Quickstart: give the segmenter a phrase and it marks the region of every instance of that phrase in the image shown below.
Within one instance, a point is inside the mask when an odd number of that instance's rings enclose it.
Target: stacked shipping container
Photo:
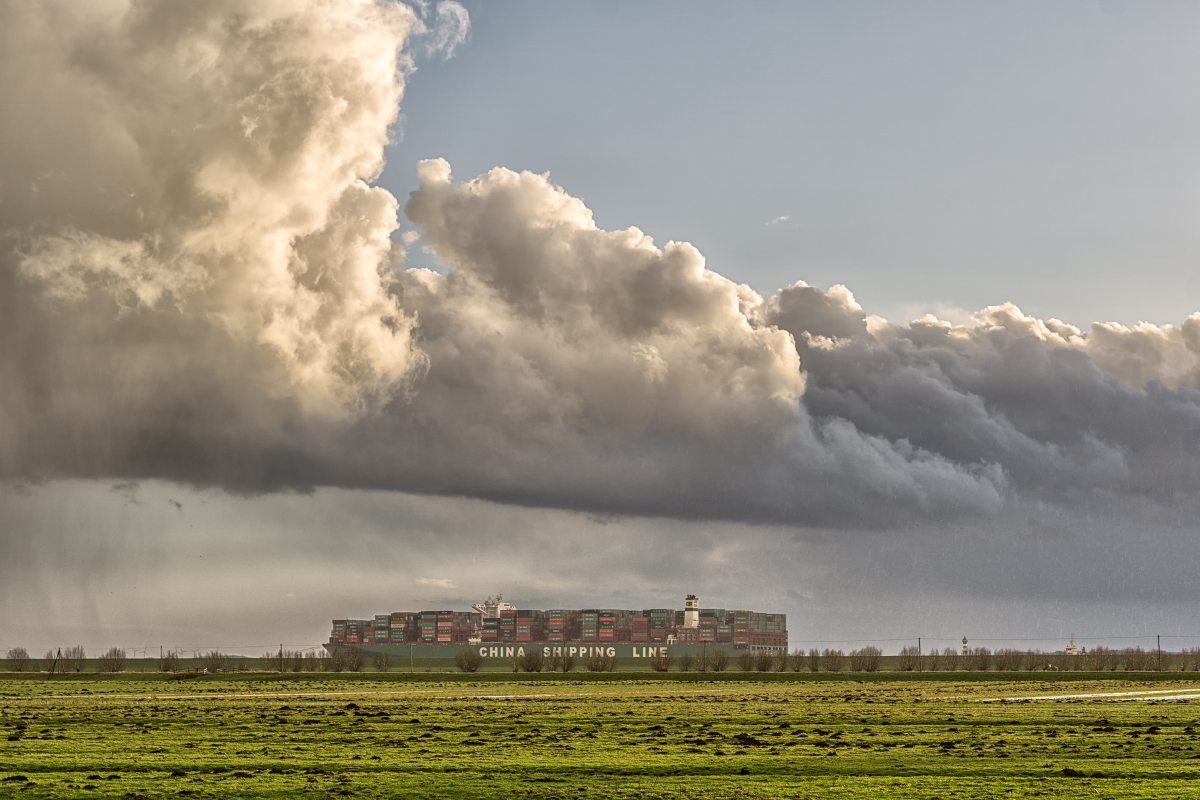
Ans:
[[[700,609],[696,627],[684,625],[684,612],[671,609],[650,609],[639,611],[613,609],[547,610],[501,608],[496,617],[485,617],[477,612],[457,612],[446,610],[380,614],[369,620],[335,619],[329,642],[337,645],[418,643],[423,644],[512,643],[591,644],[630,643],[656,645],[676,644],[726,646],[734,651],[787,650],[786,615],[714,608]]]

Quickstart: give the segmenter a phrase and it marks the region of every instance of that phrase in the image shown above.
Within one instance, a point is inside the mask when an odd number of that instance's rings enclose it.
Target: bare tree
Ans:
[[[1105,647],[1100,649],[1103,653],[1103,665],[1099,668],[1109,671],[1115,671],[1120,665],[1120,653],[1115,649]]]
[[[365,653],[361,648],[355,647],[348,647],[346,650],[346,669],[351,672],[357,673],[362,671],[366,661]]]
[[[541,672],[543,667],[544,660],[544,656],[540,648],[532,647],[519,658],[521,669],[526,672]]]
[[[304,671],[305,666],[304,659],[304,653],[299,650],[293,650],[291,651],[284,651],[284,662],[286,666],[291,672],[298,673]]]
[[[373,665],[376,672],[388,672],[392,665],[392,656],[385,652],[375,652],[372,659]]]
[[[159,660],[158,665],[159,672],[174,672],[179,670],[180,666],[180,658],[178,654],[173,651],[166,651]]]
[[[1123,650],[1123,663],[1126,671],[1146,671],[1150,665],[1150,661],[1149,656],[1142,647],[1128,647]]]
[[[308,650],[303,654],[304,666],[305,672],[312,672],[321,671],[321,664],[322,658],[316,651]]]
[[[1181,668],[1185,671],[1195,671],[1200,670],[1200,648],[1193,647],[1189,649],[1183,649],[1180,654]]]
[[[753,671],[755,667],[756,659],[754,654],[748,651],[738,655],[738,667],[740,671],[747,672]]]
[[[965,666],[970,671],[989,671],[992,661],[992,653],[987,647],[978,647],[970,650],[965,660],[966,662]]]
[[[705,647],[701,653],[694,656],[692,667],[697,671],[702,673],[707,671],[712,668],[712,663],[713,655],[709,653]],[[682,660],[681,658],[681,669],[682,667]]]
[[[615,656],[609,656],[601,652],[594,652],[586,658],[585,667],[589,672],[610,672],[614,670],[616,661]],[[666,671],[660,670],[655,666],[657,655],[651,658],[651,667],[657,671]]]
[[[845,656],[842,650],[838,649],[837,650],[826,648],[822,653],[822,665],[825,671],[830,672],[839,672],[843,669],[845,661]]]
[[[114,673],[123,671],[126,663],[126,652],[122,649],[116,647],[112,647],[99,657],[99,672]]]
[[[807,658],[807,666],[810,672],[818,672],[820,668],[820,654],[819,650],[815,648],[808,649]]]
[[[16,672],[24,672],[29,666],[30,658],[27,650],[22,647],[15,647],[8,650],[6,656],[10,670]]]
[[[454,659],[456,665],[463,673],[474,673],[478,671],[483,661],[483,657],[476,651],[469,649],[465,649],[457,653]]]
[[[43,670],[52,674],[63,671],[59,653],[52,649],[47,651],[44,658],[42,668]]]
[[[802,672],[805,667],[806,656],[803,650],[795,648],[788,658],[788,665],[792,672]]]
[[[669,671],[673,661],[673,656],[665,652],[661,647],[655,655],[650,657],[650,666],[656,672],[664,673]],[[611,666],[608,671],[611,671]]]
[[[265,651],[261,657],[261,668],[265,671],[282,670],[281,668],[283,659],[277,652]]]
[[[906,672],[914,671],[920,667],[920,660],[919,649],[915,646],[905,646],[901,648],[896,660],[896,667],[897,671]]]
[[[1021,651],[1011,648],[1001,648],[993,653],[993,662],[996,670],[1006,672],[1019,670],[1024,657]]]
[[[561,670],[564,673],[572,672],[575,667],[576,660],[575,656],[567,654],[562,655]]]
[[[545,670],[548,672],[557,672],[561,670],[563,657],[559,648],[556,648],[557,651],[552,651],[550,656],[546,657]]]
[[[959,662],[961,657],[957,649],[952,647],[947,647],[943,649],[941,656],[941,662],[945,671],[956,671],[959,667]]]
[[[723,672],[728,668],[729,657],[725,650],[719,648],[710,656],[710,663],[711,669],[715,672]]]
[[[200,658],[206,670],[211,673],[221,673],[229,670],[229,663],[230,659],[225,655],[214,649]]]
[[[851,672],[877,672],[881,664],[882,652],[880,648],[868,645],[856,650],[851,651],[849,658]]]
[[[695,658],[692,654],[683,654],[679,660],[679,670],[683,672],[689,672],[694,668]]]
[[[65,649],[62,656],[61,663],[64,672],[82,672],[86,662],[86,653],[81,644]]]
[[[757,654],[754,660],[754,669],[760,672],[765,672],[769,671],[773,668],[775,660],[774,652],[762,651]]]

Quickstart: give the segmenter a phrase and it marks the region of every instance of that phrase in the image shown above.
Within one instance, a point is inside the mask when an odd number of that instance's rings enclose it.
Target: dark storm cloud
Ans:
[[[1168,504],[1200,485],[1200,315],[1177,327],[1095,325],[1088,331],[1026,317],[1009,304],[983,310],[968,327],[927,318],[901,327],[866,315],[843,286],[824,291],[799,283],[766,298],[709,270],[695,247],[671,241],[661,248],[638,230],[601,231],[583,204],[541,176],[498,169],[458,184],[444,161],[422,162],[420,187],[405,209],[448,274],[403,269],[395,197],[373,185],[399,105],[413,41],[450,50],[462,43],[468,21],[455,4],[439,4],[434,32],[408,7],[366,0],[178,4],[147,0],[94,6],[86,14],[49,2],[0,5],[0,105],[0,192],[6,249],[0,260],[0,475],[17,480],[48,478],[164,479],[249,493],[329,485],[473,497],[594,512],[852,527],[898,527],[930,520],[988,518],[1020,500],[1083,507],[1097,498],[1140,497]]]

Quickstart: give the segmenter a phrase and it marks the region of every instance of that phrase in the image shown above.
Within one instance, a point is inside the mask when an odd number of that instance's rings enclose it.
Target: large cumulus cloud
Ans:
[[[458,495],[597,512],[847,526],[889,526],[997,514],[1017,501],[1074,505],[1131,495],[1171,503],[1195,493],[1200,453],[1200,315],[1177,327],[1097,325],[1088,330],[1028,317],[1009,304],[983,310],[968,327],[928,318],[900,326],[865,314],[844,286],[825,291],[799,283],[766,297],[709,270],[697,249],[678,241],[659,246],[638,230],[601,231],[582,202],[542,176],[498,169],[461,184],[442,160],[425,161],[405,211],[446,271],[405,270],[394,197],[375,185],[415,44],[451,50],[462,43],[468,22],[457,4],[411,8],[381,0],[116,1],[79,10],[47,1],[0,4],[0,104],[0,206],[5,210],[0,275],[0,473],[5,477],[161,478],[248,492],[327,485]]]

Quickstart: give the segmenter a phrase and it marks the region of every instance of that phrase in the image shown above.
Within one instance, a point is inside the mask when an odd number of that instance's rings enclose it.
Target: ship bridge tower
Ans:
[[[494,600],[489,596],[485,602],[471,605],[475,610],[480,612],[483,619],[489,619],[501,617],[500,611],[515,610],[516,607],[503,601],[502,594],[498,594]]]
[[[699,603],[698,598],[694,595],[690,594],[685,598],[684,627],[699,628]]]

